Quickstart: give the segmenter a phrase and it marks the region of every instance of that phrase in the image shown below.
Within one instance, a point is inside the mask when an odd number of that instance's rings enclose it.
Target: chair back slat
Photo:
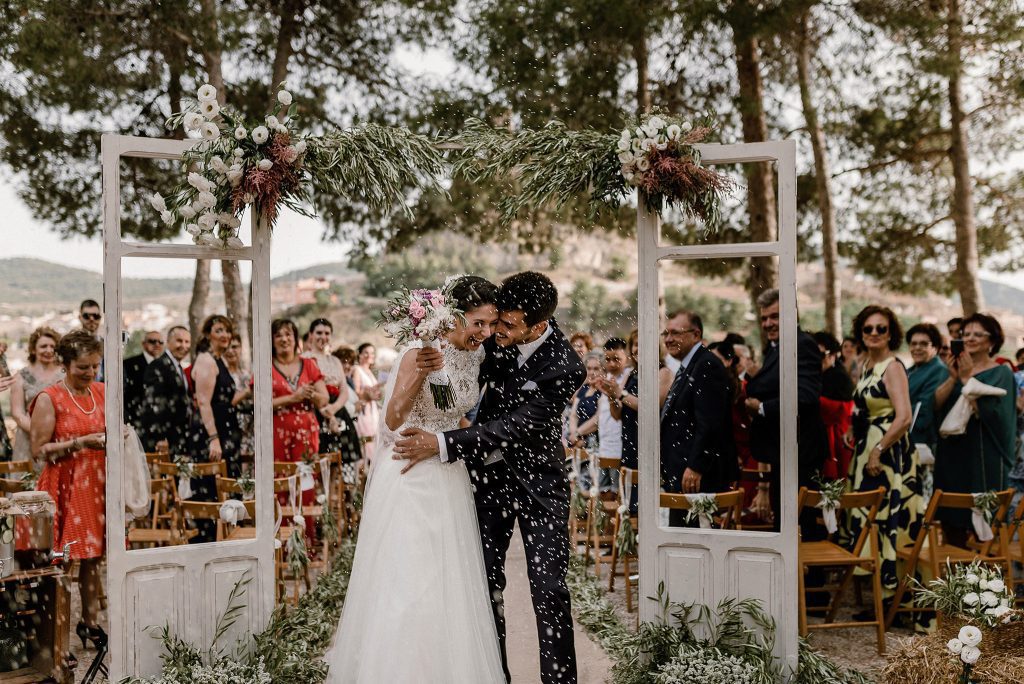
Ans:
[[[721,521],[722,529],[734,529],[739,523],[745,493],[741,490],[731,490],[726,492],[714,493],[719,512],[725,511]],[[662,492],[660,496],[660,507],[681,510],[690,510],[691,506],[689,501],[684,494]]]
[[[622,459],[618,458],[598,457],[598,467],[604,469],[616,469],[620,468]]]
[[[223,460],[218,462],[192,463],[193,477],[214,476],[226,476],[226,464]],[[178,464],[171,462],[162,461],[155,464],[155,471],[159,475],[178,477]]]
[[[13,461],[0,462],[0,474],[27,473],[33,471],[33,462],[30,460],[11,460]]]
[[[274,474],[275,478],[289,477],[296,474],[299,462],[291,461],[274,461]]]
[[[0,478],[0,493],[5,494],[9,494],[19,492],[25,490],[25,484],[20,479],[8,478]]]

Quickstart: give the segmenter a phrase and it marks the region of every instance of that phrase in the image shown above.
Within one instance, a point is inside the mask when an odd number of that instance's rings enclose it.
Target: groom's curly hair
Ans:
[[[524,321],[529,327],[552,318],[558,306],[558,293],[556,287],[547,276],[539,272],[525,271],[513,275],[504,280],[499,290],[498,306],[501,311],[513,311],[520,310],[524,312]]]
[[[488,280],[478,276],[469,275],[459,278],[452,287],[451,295],[457,308],[464,312],[468,312],[485,305],[497,305],[498,293],[498,287]]]

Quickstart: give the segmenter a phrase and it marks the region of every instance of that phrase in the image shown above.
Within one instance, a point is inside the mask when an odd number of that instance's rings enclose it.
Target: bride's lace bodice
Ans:
[[[394,432],[388,430],[386,424],[382,424],[380,440],[383,446],[395,442],[396,434],[409,427],[419,428],[425,431],[436,433],[458,428],[460,419],[475,407],[479,397],[478,375],[485,353],[482,347],[474,352],[459,349],[451,345],[442,348],[446,370],[452,384],[455,396],[455,407],[447,412],[435,407],[428,380],[424,382],[404,423]],[[399,367],[402,355],[395,362],[395,369]],[[416,349],[409,349],[407,353],[415,353]]]

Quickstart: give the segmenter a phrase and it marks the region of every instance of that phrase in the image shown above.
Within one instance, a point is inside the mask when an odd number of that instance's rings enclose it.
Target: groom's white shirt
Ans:
[[[519,367],[522,367],[527,361],[543,344],[551,335],[553,331],[553,327],[549,322],[546,329],[538,339],[528,343],[517,345],[519,353],[517,360]],[[439,448],[439,457],[442,462],[448,462],[448,455],[445,441],[442,433],[436,433],[436,436]],[[504,459],[500,449],[490,453],[485,460],[485,465],[489,465]]]

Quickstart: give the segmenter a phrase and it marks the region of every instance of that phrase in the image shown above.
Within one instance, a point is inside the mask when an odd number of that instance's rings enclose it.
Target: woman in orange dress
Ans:
[[[75,631],[84,643],[89,638],[98,648],[108,638],[99,623],[101,586],[100,563],[105,552],[105,439],[104,384],[95,381],[102,359],[102,343],[86,331],[75,331],[63,337],[58,344],[57,352],[65,371],[64,379],[42,391],[30,406],[32,455],[45,463],[36,488],[50,494],[55,503],[53,539],[57,549],[72,541],[70,557],[80,563],[79,579],[82,607],[82,620]]]

